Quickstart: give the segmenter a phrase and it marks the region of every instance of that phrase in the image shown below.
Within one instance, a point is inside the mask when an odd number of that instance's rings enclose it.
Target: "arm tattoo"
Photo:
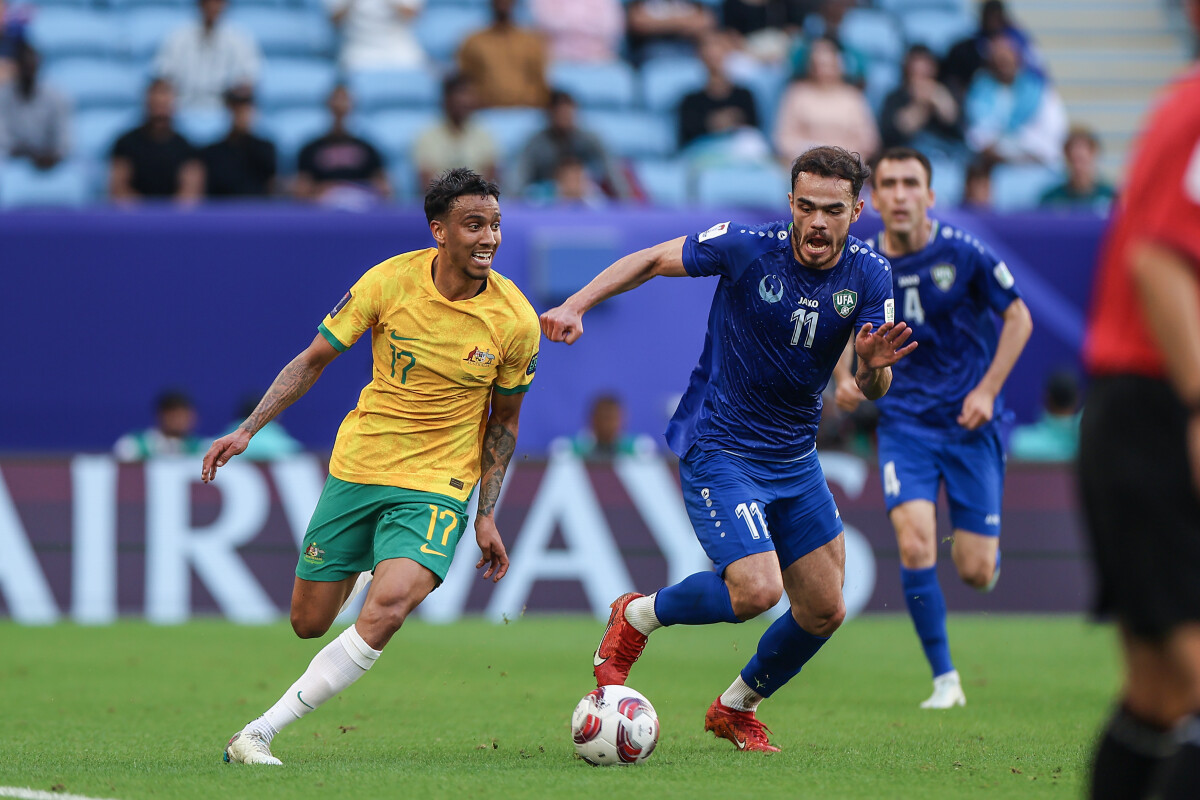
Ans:
[[[493,418],[488,421],[484,436],[481,458],[481,476],[478,512],[479,516],[488,516],[493,513],[508,465],[515,450],[516,430],[506,427],[504,423]]]
[[[257,432],[279,413],[304,394],[315,382],[322,370],[305,362],[300,355],[281,371],[255,409],[241,427],[253,434]]]

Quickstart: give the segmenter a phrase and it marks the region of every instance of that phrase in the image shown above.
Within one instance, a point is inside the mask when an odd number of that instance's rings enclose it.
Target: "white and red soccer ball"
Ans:
[[[623,765],[639,763],[646,760],[654,751],[660,732],[657,714],[650,702],[640,693],[626,686],[608,685],[592,691],[578,703],[572,715],[571,726],[573,740],[577,751],[584,760],[593,765]]]

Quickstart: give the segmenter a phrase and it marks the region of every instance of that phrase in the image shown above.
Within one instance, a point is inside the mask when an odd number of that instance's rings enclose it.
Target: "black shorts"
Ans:
[[[1085,513],[1097,578],[1096,612],[1114,616],[1134,635],[1155,641],[1163,638],[1183,623],[1200,621],[1200,503],[1189,465],[1186,442],[1187,414],[1171,388],[1163,381],[1133,376],[1095,378],[1089,391],[1082,420],[1079,469]]]

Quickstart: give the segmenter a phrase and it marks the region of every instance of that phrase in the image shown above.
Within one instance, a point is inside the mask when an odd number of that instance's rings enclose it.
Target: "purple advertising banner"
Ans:
[[[0,460],[0,613],[26,624],[46,624],[62,619],[101,625],[122,616],[141,616],[164,625],[215,613],[246,624],[274,621],[287,612],[299,546],[326,474],[323,461],[310,455],[268,464],[231,461],[213,485],[200,484],[198,459],[165,459],[137,465],[119,464],[106,456],[82,455],[69,458]],[[496,586],[474,576],[476,546],[468,533],[446,581],[419,609],[425,620],[450,622],[467,612],[499,620],[525,612],[588,612],[604,617],[612,598],[631,589],[647,592],[711,566],[695,539],[685,513],[674,463],[658,457],[628,457],[609,463],[586,463],[564,454],[541,462],[522,460],[511,468],[496,518],[513,562],[508,576]],[[1088,606],[1088,574],[1073,477],[1068,467],[1013,464],[1008,470],[1003,521],[1003,578],[992,594],[978,594],[957,580],[951,558],[946,513],[939,514],[940,573],[949,608],[955,611],[1080,612]],[[903,609],[896,548],[875,466],[855,456],[828,452],[821,460],[846,525],[847,555],[846,601],[850,613]]]

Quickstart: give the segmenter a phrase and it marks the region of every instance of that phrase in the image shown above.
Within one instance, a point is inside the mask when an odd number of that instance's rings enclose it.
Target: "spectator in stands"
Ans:
[[[796,39],[791,54],[792,78],[807,78],[810,61],[810,48],[816,40],[824,38],[834,43],[840,56],[844,81],[862,89],[865,84],[868,57],[864,52],[848,45],[842,40],[841,28],[845,15],[854,5],[854,0],[820,0],[816,13],[806,16],[804,35]]]
[[[253,90],[248,86],[241,86],[226,90],[225,101],[231,117],[231,128],[224,138],[202,149],[201,158],[205,166],[206,180],[206,194],[211,198],[266,196],[274,194],[277,165],[276,147],[273,143],[254,134],[253,129],[256,113]]]
[[[655,57],[694,56],[696,43],[701,36],[718,28],[717,19],[708,6],[697,0],[631,0],[626,5],[626,15],[629,46],[634,63],[639,65]]]
[[[603,191],[591,177],[583,161],[572,155],[565,155],[555,166],[553,179],[549,181],[531,184],[526,190],[525,197],[535,204],[590,208],[600,208],[608,202]]]
[[[733,37],[736,48],[763,62],[772,63],[783,61],[787,56],[793,39],[802,33],[805,17],[819,6],[818,0],[723,0],[721,17],[724,29]]]
[[[961,204],[963,208],[981,211],[990,211],[992,207],[991,173],[993,165],[990,161],[982,158],[975,158],[966,166],[965,174],[963,196]]]
[[[815,145],[837,145],[860,154],[865,162],[870,160],[879,148],[879,133],[872,111],[862,91],[844,80],[837,45],[832,40],[821,38],[811,45],[807,78],[793,81],[785,91],[776,119],[774,138],[776,153],[788,166],[798,154]]]
[[[517,26],[512,19],[515,0],[491,0],[493,21],[490,26],[469,36],[461,45],[457,57],[460,70],[475,87],[481,107],[514,106],[544,107],[549,93],[546,77],[547,56],[544,40],[537,32]]]
[[[340,66],[347,71],[357,71],[383,69],[408,69],[422,66],[427,58],[414,30],[414,24],[424,5],[424,0],[323,0],[332,21],[341,33]]]
[[[941,63],[939,77],[958,98],[963,97],[978,71],[987,65],[989,41],[993,36],[1005,34],[1014,42],[1021,54],[1021,61],[1038,74],[1042,75],[1041,61],[1028,34],[1017,26],[1010,17],[1002,0],[988,0],[980,6],[980,23],[977,31],[951,46]]]
[[[327,101],[332,118],[330,129],[323,135],[305,145],[299,153],[294,192],[297,198],[350,209],[370,206],[391,195],[391,188],[387,177],[383,160],[378,150],[368,142],[351,134],[347,127],[347,120],[352,110],[352,99],[347,87],[340,85],[334,88]]]
[[[239,457],[253,461],[272,461],[286,458],[303,452],[303,445],[286,431],[276,417],[260,428]],[[248,394],[242,398],[235,412],[235,418],[227,427],[225,433],[232,433],[254,412],[262,396],[261,394]]]
[[[619,0],[531,0],[531,9],[535,27],[544,34],[549,44],[551,61],[580,62],[611,62],[617,60],[625,31],[625,12]]]
[[[182,391],[171,389],[161,393],[155,401],[156,422],[153,427],[123,435],[114,445],[114,454],[118,460],[126,462],[141,461],[152,458],[166,456],[189,456],[203,454],[206,443],[194,434],[197,420],[197,415],[190,397]]]
[[[548,126],[536,134],[527,142],[518,159],[515,174],[518,193],[523,193],[533,184],[554,181],[556,167],[567,157],[572,157],[585,164],[590,177],[611,197],[626,197],[629,191],[622,174],[598,136],[579,127],[577,121],[577,107],[571,95],[564,91],[554,90],[547,106]]]
[[[497,149],[492,136],[472,118],[475,107],[475,95],[473,87],[462,75],[455,74],[447,77],[442,84],[443,118],[419,134],[414,147],[414,158],[420,187],[428,186],[434,177],[446,170],[458,167],[469,167],[492,181],[495,176]]]
[[[1051,374],[1044,387],[1042,416],[1037,423],[1019,426],[1013,432],[1009,451],[1012,458],[1026,461],[1063,462],[1073,461],[1077,455],[1079,442],[1079,391],[1075,373],[1068,369],[1060,369]]]
[[[964,105],[967,143],[976,152],[996,162],[1058,164],[1067,126],[1065,107],[1055,91],[1041,75],[1023,65],[1019,43],[1003,33],[988,39],[988,66],[977,74],[969,87]]]
[[[200,12],[200,21],[186,25],[169,34],[158,51],[154,66],[155,75],[170,81],[176,92],[180,106],[187,108],[216,108],[221,105],[224,91],[237,85],[254,85],[259,77],[261,57],[256,43],[248,34],[222,21],[228,0],[197,0]]]
[[[884,148],[901,146],[914,147],[929,155],[931,151],[953,154],[963,148],[960,107],[952,92],[937,79],[937,61],[932,51],[927,46],[916,44],[909,49],[904,59],[902,84],[888,95],[884,102],[880,115],[880,127]]]
[[[703,88],[684,96],[679,108],[679,146],[685,147],[700,137],[731,132],[744,127],[757,128],[759,121],[754,98],[748,89],[733,83],[726,74],[725,60],[729,50],[728,40],[722,33],[714,31],[706,34],[700,40],[699,53],[707,71],[707,82]]]
[[[1067,174],[1066,181],[1048,190],[1041,198],[1041,206],[1045,208],[1068,209],[1089,209],[1101,214],[1107,214],[1116,194],[1114,187],[1099,177],[1097,163],[1100,152],[1100,141],[1090,129],[1078,127],[1071,130],[1063,147]]]
[[[50,169],[69,154],[70,107],[66,99],[59,91],[38,81],[40,58],[33,46],[23,39],[15,49],[16,75],[13,80],[0,85],[0,156],[29,159],[40,169]]]
[[[14,77],[16,70],[17,45],[25,39],[24,28],[27,20],[25,10],[8,9],[5,0],[0,0],[0,86]]]
[[[570,439],[569,451],[582,459],[602,461],[622,456],[654,454],[656,448],[653,440],[645,435],[632,435],[625,432],[625,412],[621,399],[614,394],[602,394],[594,399],[590,409],[588,427]]]
[[[115,201],[130,201],[142,198],[172,198],[186,203],[202,199],[205,183],[204,168],[197,151],[174,127],[174,92],[170,83],[159,77],[151,81],[146,91],[145,116],[143,123],[118,138],[111,152],[110,195]]]

